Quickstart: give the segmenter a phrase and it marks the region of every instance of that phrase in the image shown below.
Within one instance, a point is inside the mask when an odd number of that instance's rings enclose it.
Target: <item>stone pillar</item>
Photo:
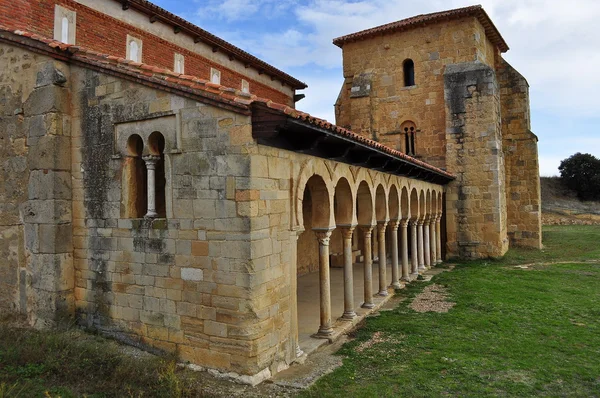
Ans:
[[[330,336],[333,332],[331,317],[331,302],[330,279],[329,248],[330,237],[332,232],[331,230],[314,230],[319,243],[319,269],[320,291],[320,326],[317,334],[321,336]]]
[[[494,66],[479,62],[462,63],[446,65],[444,73],[444,91],[446,110],[446,167],[458,177],[446,185],[447,207],[445,211],[448,255],[469,259],[493,257],[499,257],[507,253],[509,242],[508,235],[505,170],[502,127],[503,115],[501,109],[501,90],[498,83]],[[518,121],[513,118],[510,123]]]
[[[391,287],[395,289],[400,289],[402,286],[399,281],[400,279],[399,271],[398,250],[398,235],[399,221],[393,221],[390,223],[392,250],[391,258],[392,260],[392,282]]]
[[[424,262],[424,234],[423,227],[424,223],[423,219],[417,220],[417,232],[418,250],[417,254],[418,260],[418,270],[421,272],[426,270]]]
[[[354,308],[354,290],[353,292],[354,284],[353,280],[352,243],[352,239],[354,228],[355,227],[352,226],[348,227],[342,227],[341,231],[343,239],[344,273],[344,312],[342,316],[343,319],[353,319],[356,315]]]
[[[386,267],[387,267],[386,260],[385,235],[386,228],[387,226],[387,222],[383,222],[378,224],[377,228],[378,232],[379,263],[379,290],[378,295],[383,296],[388,296],[387,286]]]
[[[372,236],[373,226],[363,226],[362,228],[364,240],[364,302],[361,307],[364,308],[374,308],[373,298],[372,277],[372,251],[371,253],[372,245],[371,241]]]
[[[413,220],[410,222],[411,228],[411,275],[413,280],[417,278],[419,273],[418,268],[419,268],[418,263],[418,229],[417,220]]]
[[[148,218],[156,218],[158,215],[156,211],[156,178],[155,174],[156,170],[156,165],[160,157],[153,155],[149,155],[142,158],[145,162],[147,170],[147,204],[148,208],[145,217]]]
[[[404,219],[400,221],[401,231],[401,239],[402,245],[401,243],[402,269],[402,273],[401,280],[404,282],[410,282],[410,272],[408,258],[408,229],[407,231],[408,223],[408,219]]]
[[[432,216],[430,220],[430,258],[431,256],[430,264],[433,268],[437,263],[436,246],[436,217]]]
[[[291,318],[290,321],[292,350],[293,356],[298,358],[305,354],[301,349],[299,344],[298,329],[298,319],[297,282],[297,255],[291,257],[292,264],[290,276],[290,314]],[[290,240],[293,247],[292,253],[297,253],[297,242],[299,237],[303,230],[298,230],[296,231],[292,231]]]
[[[26,165],[29,169],[27,199],[21,206],[20,211],[24,229],[26,269],[20,269],[20,284],[21,312],[27,314],[28,322],[37,328],[54,327],[62,323],[68,324],[74,312],[74,297],[75,279],[73,259],[73,248],[71,154],[71,136],[70,95],[67,76],[68,66],[49,60],[38,71],[34,89],[23,105],[23,114],[27,127],[27,144],[29,148]],[[3,141],[3,145],[11,145]]]
[[[427,216],[423,223],[424,239],[423,237],[424,249],[424,264],[426,269],[431,269],[431,259],[430,236],[430,223],[431,219],[430,216]]]
[[[441,218],[442,216],[440,212],[436,218],[436,263],[438,264],[442,263],[442,258],[441,233]]]

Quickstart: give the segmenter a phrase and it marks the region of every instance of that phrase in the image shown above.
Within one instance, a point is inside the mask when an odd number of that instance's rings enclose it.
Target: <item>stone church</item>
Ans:
[[[509,48],[481,5],[422,15],[333,39],[342,50],[344,81],[335,107],[336,125],[296,110],[306,84],[227,42],[145,0],[0,0],[0,314],[20,314],[34,327],[47,328],[71,321],[148,350],[176,353],[181,360],[255,384],[288,367],[300,357],[340,335],[381,304],[397,289],[447,258],[501,257],[511,245],[541,248],[540,201],[536,136],[530,131],[528,84],[501,56]]]

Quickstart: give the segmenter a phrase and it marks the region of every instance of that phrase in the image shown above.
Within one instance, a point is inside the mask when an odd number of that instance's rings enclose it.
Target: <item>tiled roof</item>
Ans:
[[[11,29],[0,24],[0,41],[7,41],[30,47],[32,43],[27,43],[27,38],[43,46],[50,55],[73,62],[80,63],[115,74],[123,75],[134,78],[138,81],[161,86],[173,91],[202,100],[207,100],[218,105],[222,104],[233,111],[245,114],[250,114],[250,106],[254,103],[261,103],[271,109],[303,122],[317,127],[380,151],[451,179],[456,178],[452,174],[393,149],[346,129],[283,104],[207,81],[194,76],[178,74],[169,70],[145,64],[135,62],[119,57],[104,54],[79,46],[67,44],[29,32]]]
[[[146,0],[113,0],[123,4],[124,7],[131,7],[143,12],[157,20],[161,20],[166,23],[185,31],[196,39],[200,40],[238,59],[251,65],[260,71],[270,74],[291,86],[293,89],[302,89],[307,88],[306,84],[243,50],[172,13]]]
[[[469,16],[476,17],[484,28],[487,36],[502,52],[508,51],[509,47],[481,5],[472,6],[427,14],[423,14],[354,33],[339,37],[333,40],[334,44],[341,48],[346,42],[358,41],[375,36],[385,34],[409,30],[429,24],[440,22],[447,20],[457,19]]]

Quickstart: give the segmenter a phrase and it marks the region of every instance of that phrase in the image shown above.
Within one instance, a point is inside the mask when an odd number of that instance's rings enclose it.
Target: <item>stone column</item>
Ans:
[[[386,277],[386,260],[385,237],[385,233],[387,225],[387,222],[383,222],[378,224],[377,228],[378,232],[379,263],[379,290],[378,295],[383,296],[388,296]]]
[[[399,265],[398,235],[399,221],[392,221],[390,224],[392,251],[391,257],[392,259],[392,282],[391,287],[395,289],[400,289],[402,286],[399,281],[400,280],[399,269]]]
[[[401,231],[401,239],[402,245],[401,243],[402,259],[402,273],[401,280],[404,282],[410,282],[410,272],[408,258],[408,233],[407,229],[408,225],[408,219],[404,219],[400,221]]]
[[[442,216],[440,212],[436,218],[436,256],[437,254],[436,263],[438,264],[442,263],[442,257],[441,236],[441,218]]]
[[[426,270],[424,262],[424,233],[423,229],[424,221],[425,220],[421,219],[417,221],[417,230],[418,252],[418,270],[421,272]]]
[[[333,332],[331,317],[331,302],[330,279],[329,248],[330,237],[332,232],[331,230],[314,230],[319,243],[319,269],[320,291],[320,326],[317,334],[321,336],[330,336]]]
[[[298,358],[305,354],[301,349],[299,344],[298,329],[298,312],[297,289],[297,255],[291,258],[292,263],[290,279],[290,288],[291,304],[290,308],[291,316],[290,324],[291,328],[291,336],[293,352],[296,358]],[[291,232],[290,240],[293,247],[292,253],[297,253],[297,242],[300,235],[304,229]]]
[[[156,165],[160,157],[153,155],[149,155],[142,158],[145,162],[147,170],[147,204],[148,208],[145,217],[148,218],[156,218],[158,215],[156,211],[156,193],[155,191],[156,187],[155,178]]]
[[[413,220],[410,222],[411,228],[411,275],[413,280],[417,278],[419,273],[418,270],[419,266],[418,265],[418,229],[417,220]]]
[[[430,223],[431,219],[428,215],[423,222],[423,236],[424,234],[423,240],[424,264],[426,269],[431,269],[431,259],[430,236]]]
[[[374,308],[373,298],[372,277],[372,254],[371,250],[372,246],[371,240],[372,236],[373,226],[363,226],[362,228],[364,239],[364,302],[361,307],[364,308]]]
[[[352,238],[354,229],[354,225],[349,227],[342,227],[341,231],[343,239],[344,273],[344,312],[342,316],[343,319],[352,319],[357,316],[354,310],[353,273],[352,250]]]
[[[435,215],[431,217],[430,224],[430,256],[431,258],[430,263],[432,267],[436,265],[437,263],[436,258],[437,260],[436,249],[436,217]]]

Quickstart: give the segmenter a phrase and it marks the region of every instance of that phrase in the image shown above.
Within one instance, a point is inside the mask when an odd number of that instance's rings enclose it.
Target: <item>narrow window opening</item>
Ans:
[[[142,157],[144,144],[142,139],[138,134],[134,134],[129,137],[127,142],[128,154],[126,161],[126,179],[124,188],[127,193],[126,204],[126,211],[125,218],[141,218],[145,215],[147,207],[147,171],[145,163]]]
[[[174,59],[174,72],[177,73],[184,74],[184,56],[176,53]]]
[[[210,81],[215,84],[220,84],[221,78],[221,73],[219,70],[212,68],[211,69],[211,76]]]
[[[405,140],[405,153],[411,156],[416,156],[415,140],[416,132],[417,132],[416,127],[413,122],[408,121],[404,122],[401,128],[404,134]]]
[[[250,87],[249,82],[243,79],[242,80],[242,92],[246,93],[250,93]]]
[[[67,17],[63,15],[61,22],[61,41],[64,43],[69,43],[69,22]]]
[[[415,85],[415,81],[414,62],[410,59],[406,59],[403,64],[404,82],[405,87],[413,86]]]
[[[139,57],[139,47],[136,41],[135,40],[131,40],[129,44],[129,50],[130,60],[136,62],[140,62]]]
[[[166,218],[166,198],[165,191],[166,187],[165,166],[164,150],[165,146],[165,137],[159,132],[153,132],[149,137],[148,141],[149,151],[152,156],[157,157],[155,169],[155,208],[158,218]]]

